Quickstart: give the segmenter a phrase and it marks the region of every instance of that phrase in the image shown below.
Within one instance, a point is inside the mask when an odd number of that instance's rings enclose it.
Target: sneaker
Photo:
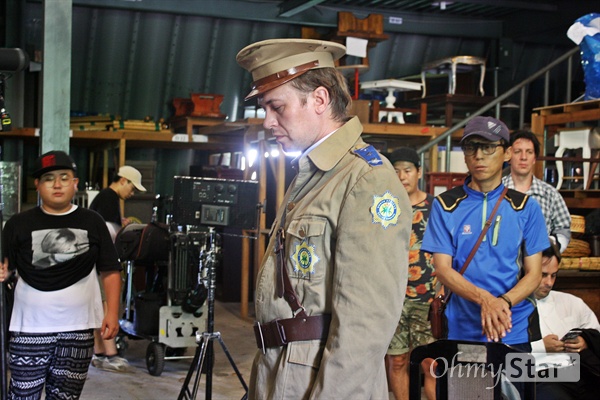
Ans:
[[[102,356],[97,356],[95,353],[92,357],[91,364],[92,366],[97,368],[101,368],[102,365],[107,358],[108,357]]]
[[[97,367],[97,368],[109,371],[118,372],[125,372],[129,369],[129,364],[127,360],[121,357],[117,356],[111,357],[98,357],[98,359],[103,359],[97,364],[99,365],[94,365],[94,360],[92,360],[92,365]]]

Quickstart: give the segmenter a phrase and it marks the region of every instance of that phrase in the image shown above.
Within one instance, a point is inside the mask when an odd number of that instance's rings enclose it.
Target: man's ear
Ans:
[[[504,159],[507,162],[509,162],[512,156],[512,148],[510,145],[507,149],[506,147]]]
[[[329,92],[324,86],[319,86],[312,92],[312,96],[315,103],[315,111],[319,114],[324,113],[329,107],[330,101],[330,97]]]

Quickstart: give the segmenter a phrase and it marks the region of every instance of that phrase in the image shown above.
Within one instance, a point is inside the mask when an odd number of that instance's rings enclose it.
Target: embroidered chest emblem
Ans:
[[[468,235],[472,234],[471,225],[465,224],[467,225],[463,225],[463,230],[462,234],[464,235]]]
[[[373,217],[373,223],[380,223],[386,230],[388,226],[397,224],[399,215],[401,214],[398,198],[395,197],[387,190],[383,196],[373,196],[373,204],[370,210]]]
[[[304,277],[315,273],[315,264],[319,261],[319,257],[316,254],[316,249],[315,245],[309,245],[306,240],[299,242],[295,242],[293,246],[295,252],[290,256],[294,268],[294,272],[300,272]]]

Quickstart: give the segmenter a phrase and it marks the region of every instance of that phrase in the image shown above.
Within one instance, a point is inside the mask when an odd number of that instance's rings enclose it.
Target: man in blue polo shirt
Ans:
[[[541,281],[541,252],[549,246],[544,218],[538,203],[531,197],[511,189],[502,199],[496,215],[484,239],[463,275],[459,272],[478,239],[485,223],[504,190],[502,182],[502,164],[511,158],[509,131],[505,124],[495,118],[478,116],[469,121],[465,127],[461,144],[470,175],[463,185],[452,189],[435,198],[421,250],[433,253],[435,270],[438,278],[453,294],[447,306],[446,315],[448,319],[448,339],[455,340],[490,341],[501,341],[525,351],[530,351],[530,341],[538,338],[531,337],[530,320],[537,315],[532,294]],[[536,321],[531,327],[539,333],[539,325]]]

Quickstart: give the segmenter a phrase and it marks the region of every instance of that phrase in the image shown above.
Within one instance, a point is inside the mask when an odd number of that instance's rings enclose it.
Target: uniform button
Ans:
[[[290,202],[289,204],[288,202],[287,209],[289,211],[293,210],[294,206],[295,208],[295,204],[294,202]]]
[[[306,233],[304,229],[300,229],[299,234],[300,237],[305,237],[306,235]]]

